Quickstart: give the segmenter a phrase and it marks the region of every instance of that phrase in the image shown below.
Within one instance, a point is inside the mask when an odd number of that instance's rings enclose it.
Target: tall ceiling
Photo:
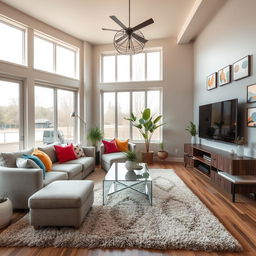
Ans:
[[[94,44],[112,43],[114,32],[102,31],[101,27],[120,29],[109,17],[111,14],[117,16],[123,23],[128,25],[128,0],[3,0],[1,1],[16,8],[31,16],[57,28],[78,38]],[[154,19],[155,23],[143,29],[142,32],[147,39],[153,39],[171,37],[177,37],[190,12],[196,1],[197,0],[131,0],[131,26],[134,26],[150,18]]]

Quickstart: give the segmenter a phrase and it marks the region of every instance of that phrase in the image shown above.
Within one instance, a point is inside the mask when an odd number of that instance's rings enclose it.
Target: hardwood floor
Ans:
[[[121,249],[107,250],[97,249],[91,250],[85,249],[51,248],[40,249],[38,248],[0,248],[0,256],[53,256],[57,255],[66,256],[134,256],[199,256],[256,256],[256,201],[243,196],[237,196],[237,203],[231,203],[229,195],[221,193],[212,185],[199,174],[187,169],[180,163],[171,163],[165,164],[161,163],[157,163],[150,166],[150,168],[155,168],[174,169],[177,174],[190,188],[207,206],[219,219],[230,232],[242,245],[245,250],[241,253],[221,253],[211,252],[213,253],[188,251],[174,250],[159,251],[155,250],[140,250],[136,249],[130,250],[119,250]],[[27,212],[14,212],[12,221],[13,223],[20,219]]]

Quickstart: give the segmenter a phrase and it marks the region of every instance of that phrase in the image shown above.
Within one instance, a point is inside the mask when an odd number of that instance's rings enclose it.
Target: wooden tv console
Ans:
[[[232,199],[235,201],[235,194],[238,193],[245,194],[254,193],[254,197],[256,194],[256,159],[248,157],[238,157],[226,151],[203,145],[195,144],[190,144],[186,143],[188,144],[184,144],[184,161],[185,167],[193,168],[194,171],[201,174],[221,189],[233,195]],[[232,182],[234,180],[226,178],[229,176],[241,181],[239,184]],[[225,175],[219,175],[221,174],[227,174]]]

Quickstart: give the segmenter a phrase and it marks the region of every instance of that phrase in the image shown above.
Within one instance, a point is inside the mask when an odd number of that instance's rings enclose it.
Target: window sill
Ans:
[[[73,79],[71,80],[79,81],[80,79],[76,77],[72,77],[66,76],[56,73],[52,72],[39,69],[35,68],[32,69],[35,71],[37,71],[42,72],[48,74],[49,74],[60,77],[68,79]]]
[[[11,65],[18,66],[19,67],[28,68],[28,65],[26,64],[21,64],[8,61],[4,60],[0,60],[0,63]]]
[[[148,83],[157,82],[163,82],[163,79],[159,79],[161,80],[150,80],[134,81],[125,81],[119,82],[115,81],[111,82],[100,82],[99,85],[114,85],[125,84],[132,83],[130,84],[135,83],[133,84],[137,83],[135,84],[140,83],[145,83],[150,82]]]

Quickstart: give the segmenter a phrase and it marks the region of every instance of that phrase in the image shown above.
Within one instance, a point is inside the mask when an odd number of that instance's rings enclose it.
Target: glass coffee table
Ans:
[[[140,163],[139,166],[141,166],[141,170],[137,170],[131,171],[127,170],[124,163],[113,163],[111,167],[107,173],[103,181],[103,205],[105,205],[108,197],[109,196],[127,189],[130,189],[146,196],[152,206],[152,180],[149,173],[147,165],[144,163]]]

